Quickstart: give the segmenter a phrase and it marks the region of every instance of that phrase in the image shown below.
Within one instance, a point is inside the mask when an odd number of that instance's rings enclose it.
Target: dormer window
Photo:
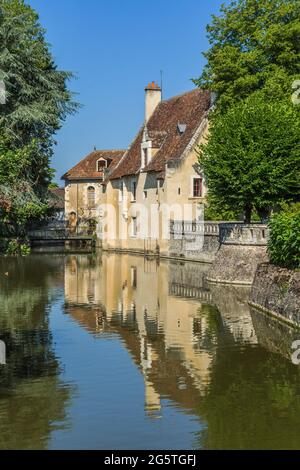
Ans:
[[[181,135],[185,133],[187,128],[187,125],[184,123],[178,123],[178,130]]]
[[[97,171],[99,172],[103,172],[107,167],[107,161],[105,159],[101,159],[97,161]]]

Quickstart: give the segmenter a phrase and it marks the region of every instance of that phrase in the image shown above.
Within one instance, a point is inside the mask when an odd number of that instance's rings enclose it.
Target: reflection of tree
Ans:
[[[157,299],[147,298],[148,278],[138,261],[129,259],[123,274],[118,276],[119,263],[112,263],[113,270],[99,275],[99,285],[106,278],[109,282],[108,293],[113,292],[115,302],[108,303],[104,288],[93,303],[89,302],[87,293],[94,278],[94,272],[99,268],[83,258],[77,261],[70,258],[67,264],[70,274],[76,273],[76,293],[81,289],[80,301],[71,295],[66,307],[67,312],[91,333],[98,336],[117,334],[144,376],[146,411],[154,411],[161,416],[161,398],[168,399],[187,414],[199,417],[199,421],[207,427],[197,435],[195,446],[211,449],[292,448],[300,448],[300,424],[296,421],[300,410],[300,378],[298,369],[286,360],[287,345],[292,337],[276,325],[265,323],[251,315],[247,302],[247,289],[221,286],[212,286],[211,293],[216,306],[197,303],[195,299],[185,298],[184,302],[177,296],[168,295],[164,289],[157,290]],[[171,272],[164,270],[162,274],[171,276],[173,284],[188,287],[190,281],[183,270],[175,271],[173,265]],[[132,277],[130,268],[134,265],[138,266]],[[135,286],[133,295],[130,288],[132,278]],[[193,265],[189,265],[188,274],[193,272]]]
[[[62,261],[58,258],[28,257],[30,258],[0,258],[0,277],[1,281],[0,302],[0,338],[5,341],[7,348],[7,365],[0,368],[0,449],[12,449],[47,448],[47,443],[51,431],[56,426],[50,423],[62,421],[64,417],[64,409],[69,396],[69,390],[58,380],[59,365],[52,348],[52,338],[49,328],[49,322],[47,312],[51,302],[58,292],[57,288],[61,283]]]
[[[278,449],[282,448],[297,449],[300,445],[300,424],[298,418],[300,411],[300,375],[298,370],[281,356],[273,354],[260,347],[254,347],[246,343],[237,344],[232,341],[225,350],[219,346],[223,343],[219,341],[211,373],[211,382],[205,394],[198,403],[197,412],[207,423],[207,427],[200,435],[201,447],[209,449]]]

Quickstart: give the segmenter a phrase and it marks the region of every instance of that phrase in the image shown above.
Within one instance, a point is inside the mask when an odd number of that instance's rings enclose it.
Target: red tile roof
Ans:
[[[170,160],[180,159],[182,155],[191,141],[207,114],[211,104],[211,96],[209,91],[205,91],[197,89],[166,101],[162,101],[157,107],[147,124],[147,129],[149,140],[152,140],[152,146],[159,149],[149,164],[143,171],[152,172],[164,172],[166,163]],[[140,171],[141,165],[141,145],[145,126],[143,126],[129,149],[124,155],[120,162],[112,172],[108,179],[117,179],[122,177],[136,174]],[[181,134],[178,128],[178,124],[186,124],[186,130]]]
[[[62,176],[62,179],[67,180],[90,179],[98,179],[102,180],[105,172],[97,172],[97,161],[102,158],[107,160],[107,168],[111,171],[118,163],[125,152],[125,150],[99,150],[94,151],[82,160],[75,166]]]

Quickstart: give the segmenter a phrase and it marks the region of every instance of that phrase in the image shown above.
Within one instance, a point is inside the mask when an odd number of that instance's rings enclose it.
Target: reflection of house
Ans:
[[[70,170],[61,178],[65,180],[65,209],[66,217],[71,223],[75,224],[86,221],[96,219],[97,215],[96,209],[103,201],[102,193],[103,189],[102,183],[104,178],[116,165],[124,152],[123,150],[103,151],[97,151],[95,150]]]
[[[201,316],[201,304],[193,299],[183,299],[168,295],[169,291],[170,270],[178,270],[178,278],[184,276],[184,265],[178,264],[160,263],[126,255],[108,255],[94,263],[87,257],[67,257],[65,269],[65,293],[68,312],[90,332],[101,333],[103,329],[116,332],[121,335],[143,374],[145,382],[146,412],[152,414],[160,413],[160,394],[152,377],[158,371],[161,376],[164,370],[164,361],[169,364],[175,363],[172,368],[168,366],[170,371],[177,370],[178,375],[172,373],[172,382],[179,394],[188,394],[185,388],[187,383],[192,384],[200,396],[210,382],[210,369],[213,358],[212,352],[199,347],[199,338],[205,335],[208,325],[206,319]],[[195,269],[199,269],[199,289],[202,282],[200,276],[206,274],[203,265],[197,265]]]

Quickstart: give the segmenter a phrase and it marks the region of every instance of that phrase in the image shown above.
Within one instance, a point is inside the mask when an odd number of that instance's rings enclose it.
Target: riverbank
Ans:
[[[258,266],[252,288],[250,300],[251,305],[284,321],[299,327],[300,325],[300,270],[291,270],[274,266],[266,263]]]

